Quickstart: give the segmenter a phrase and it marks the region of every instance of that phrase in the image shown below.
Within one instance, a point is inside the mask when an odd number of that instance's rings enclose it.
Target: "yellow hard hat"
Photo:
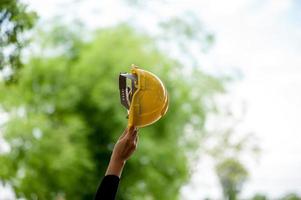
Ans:
[[[128,127],[144,127],[153,123],[160,119],[167,112],[168,106],[168,96],[167,91],[162,82],[158,77],[150,72],[141,69],[134,65],[132,65],[131,73],[121,73],[119,77],[119,85],[121,104],[127,108],[128,112]]]

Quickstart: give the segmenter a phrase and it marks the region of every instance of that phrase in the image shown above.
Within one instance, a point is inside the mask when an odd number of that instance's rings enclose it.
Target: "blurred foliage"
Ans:
[[[163,29],[164,33],[162,36],[163,38],[177,40],[180,48],[184,49],[184,52],[189,50],[189,48],[191,48],[192,43],[197,43],[198,47],[200,50],[205,51],[213,44],[215,38],[214,38],[213,34],[210,33],[204,30],[204,28],[198,17],[194,13],[190,12],[186,12],[182,14],[183,15],[173,17],[167,20],[163,21],[159,24],[162,29]]]
[[[261,151],[261,149],[256,138],[255,137],[252,133],[245,134],[244,133],[242,137],[235,133],[234,127],[233,127],[229,129],[225,129],[224,131],[215,133],[217,135],[213,135],[213,134],[208,136],[207,140],[213,142],[214,140],[214,144],[213,144],[206,146],[206,150],[209,155],[210,155],[218,161],[226,159],[229,157],[233,157],[240,158],[244,155],[251,155],[256,159],[259,155]]]
[[[208,52],[215,41],[214,35],[208,30],[205,27],[198,17],[193,11],[187,11],[176,16],[169,17],[169,18],[161,20],[158,24],[159,30],[155,37],[156,37],[158,42],[162,49],[172,55],[181,59],[181,61],[185,63],[187,67],[191,66],[196,67],[202,66],[202,63],[199,58],[203,55]]]
[[[301,198],[298,194],[294,193],[288,193],[283,196],[279,198],[270,198],[264,194],[258,193],[260,194],[255,194],[252,198],[252,200],[267,200],[271,199],[286,200],[301,200]]]
[[[35,38],[35,42],[38,43],[35,50],[31,52],[32,55],[36,54],[41,57],[43,56],[47,57],[52,56],[58,56],[63,54],[71,62],[76,62],[79,57],[80,51],[85,40],[87,40],[88,36],[87,32],[84,32],[84,24],[80,21],[75,19],[70,22],[72,26],[66,24],[60,23],[56,23],[60,21],[60,17],[54,17],[53,19],[48,21],[48,24],[36,29],[36,35],[40,36]]]
[[[224,107],[218,109],[219,112],[211,122],[210,127],[207,128],[208,134],[204,137],[202,146],[205,152],[214,160],[215,172],[217,174],[223,193],[224,199],[228,199],[232,200],[237,199],[239,194],[248,178],[248,172],[243,162],[245,158],[252,158],[256,160],[259,157],[261,150],[258,140],[253,133],[244,133],[238,128],[244,117],[245,113],[244,107],[240,110],[236,109],[235,114],[231,105],[232,103],[224,102]],[[235,106],[238,106],[235,101]]]
[[[298,195],[294,193],[290,193],[285,195],[280,199],[283,200],[301,200],[301,196]]]
[[[235,133],[235,124],[210,134],[209,138],[213,138],[215,145],[207,147],[204,141],[204,124],[209,114],[217,109],[212,96],[224,91],[223,82],[225,77],[217,78],[203,73],[199,68],[200,64],[195,49],[205,54],[214,42],[214,37],[202,24],[193,12],[187,11],[180,15],[162,19],[154,9],[154,5],[167,4],[167,0],[158,0],[151,2],[136,0],[127,0],[126,3],[135,9],[128,24],[96,31],[93,37],[88,42],[89,34],[83,28],[83,24],[77,21],[64,25],[55,23],[43,24],[43,31],[36,32],[37,53],[31,55],[29,61],[22,70],[22,50],[28,42],[27,32],[32,28],[36,19],[36,13],[28,11],[25,5],[17,0],[0,0],[0,69],[4,78],[0,84],[0,108],[9,114],[9,120],[0,129],[11,150],[0,154],[0,179],[13,187],[17,196],[29,199],[92,199],[97,186],[106,168],[114,143],[126,125],[126,112],[120,104],[117,81],[119,72],[128,71],[130,64],[134,63],[157,74],[167,86],[171,100],[168,114],[157,123],[141,130],[138,150],[126,165],[122,178],[117,199],[125,200],[130,199],[178,199],[179,191],[189,176],[189,161],[199,156],[195,150],[202,144],[206,152],[216,160],[215,170],[218,176],[226,199],[236,199],[249,174],[240,159],[242,152],[259,154],[260,148],[250,133],[239,139]],[[153,17],[157,16],[159,31],[152,36],[147,36],[137,24],[141,12],[147,12]],[[180,60],[195,67],[188,73],[181,65]],[[295,194],[289,194],[280,199],[287,200],[301,199]],[[258,194],[251,199],[269,199],[263,195]],[[60,16],[53,21],[61,21]],[[177,57],[177,61],[169,57]]]
[[[185,69],[175,60],[168,57],[157,48],[151,38],[137,32],[125,25],[120,25],[116,27],[98,30],[89,42],[80,41],[80,32],[67,32],[73,29],[62,27],[41,39],[50,43],[49,48],[62,50],[34,56],[26,66],[20,70],[19,81],[15,84],[6,85],[3,81],[0,86],[0,98],[2,109],[10,115],[8,122],[1,128],[5,139],[10,146],[10,151],[0,156],[0,179],[12,186],[18,197],[24,197],[28,199],[54,199],[60,197],[67,199],[91,199],[104,172],[108,163],[111,151],[116,140],[126,126],[126,112],[120,104],[118,86],[118,74],[129,70],[130,64],[134,63],[158,75],[166,85],[170,96],[170,106],[167,115],[157,123],[151,126],[140,130],[140,140],[137,152],[127,163],[122,177],[118,195],[118,199],[124,200],[147,199],[178,199],[180,187],[187,181],[189,165],[187,161],[187,152],[193,153],[199,142],[198,138],[204,133],[204,123],[208,114],[212,111],[215,105],[212,99],[215,94],[223,91],[223,82],[195,68],[191,74],[183,73]],[[61,42],[67,44],[73,44],[71,48],[60,48]]]
[[[260,194],[255,194],[252,198],[252,200],[267,200],[269,199],[265,196],[267,195],[262,194],[258,193]]]
[[[247,180],[248,174],[247,170],[246,169],[239,161],[234,158],[229,158],[222,161],[216,165],[216,171],[219,178],[220,183],[222,186],[223,191],[224,195],[224,199],[229,200],[236,200],[237,198],[237,194],[241,191],[243,183]]]
[[[21,56],[22,48],[26,45],[27,39],[24,33],[33,27],[35,21],[37,17],[35,12],[28,11],[27,6],[22,3],[18,0],[1,0],[0,3],[0,70],[6,69],[7,72],[4,77],[7,82],[12,82],[16,81],[17,74],[18,70],[22,67]]]

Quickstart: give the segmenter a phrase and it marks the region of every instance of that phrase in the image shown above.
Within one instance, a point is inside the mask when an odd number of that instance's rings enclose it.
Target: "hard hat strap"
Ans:
[[[135,86],[135,82],[137,79],[137,77],[135,75],[129,74],[124,73],[119,75],[119,86],[120,96],[121,104],[129,110],[131,101],[133,95],[136,90]],[[126,80],[128,77],[131,81],[131,88],[127,86]]]

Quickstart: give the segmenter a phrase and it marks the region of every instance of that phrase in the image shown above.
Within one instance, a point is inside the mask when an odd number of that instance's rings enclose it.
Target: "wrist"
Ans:
[[[119,158],[113,155],[112,157],[111,155],[110,162],[111,163],[119,165],[123,165],[127,162],[125,161],[127,160]]]
[[[119,177],[119,179],[122,173],[123,168],[126,162],[127,161],[116,159],[111,159],[109,164],[105,175],[115,175]]]

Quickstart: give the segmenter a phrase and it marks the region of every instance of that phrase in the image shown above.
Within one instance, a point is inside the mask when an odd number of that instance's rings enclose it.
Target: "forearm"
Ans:
[[[119,177],[120,179],[125,163],[125,161],[120,161],[113,159],[110,160],[106,173],[104,174],[107,175],[114,175]]]
[[[98,200],[114,200],[116,195],[120,178],[126,161],[132,154],[135,151],[137,142],[137,129],[126,129],[122,135],[120,137],[114,147],[108,167],[104,177],[96,193],[95,199]]]

